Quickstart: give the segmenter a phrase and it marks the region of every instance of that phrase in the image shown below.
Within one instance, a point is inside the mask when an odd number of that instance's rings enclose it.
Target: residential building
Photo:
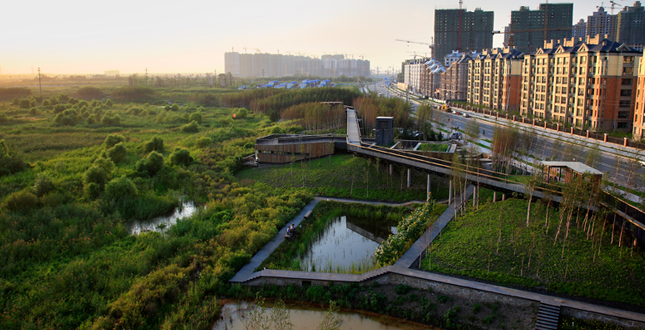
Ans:
[[[442,59],[454,50],[463,52],[467,52],[480,49],[491,48],[493,43],[493,36],[491,33],[494,29],[494,11],[484,11],[478,8],[474,11],[470,12],[463,9],[436,9],[434,21],[434,42],[436,46],[434,47],[433,58]]]
[[[638,74],[637,83],[635,91],[636,94],[635,99],[635,108],[633,118],[633,129],[632,131],[634,140],[642,140],[645,136],[645,61],[639,61],[638,70]]]
[[[607,36],[607,39],[617,41],[618,27],[618,16],[609,14],[605,11],[604,7],[600,6],[597,11],[592,14],[593,15],[587,17],[586,36],[595,37],[596,35]],[[578,37],[577,35],[573,37]]]
[[[473,54],[462,54],[462,57],[457,61],[452,63],[452,65],[446,69],[445,73],[442,74],[440,92],[440,99],[447,100],[467,100],[468,74],[469,61],[470,61],[479,54],[475,53]]]
[[[522,72],[522,60],[525,54],[513,48],[508,47],[504,48],[495,48],[483,51],[481,55],[475,57],[469,62],[467,102],[493,109],[508,111],[518,111],[520,102],[520,91]]]
[[[571,125],[581,128],[588,128],[596,130],[631,130],[635,96],[632,91],[636,86],[636,69],[642,56],[640,52],[635,51],[625,45],[597,36],[595,38],[577,39],[573,38],[560,41],[544,42],[544,47],[540,48],[534,53],[524,57],[522,72],[522,83],[520,112],[524,115],[533,116]]]
[[[635,1],[633,6],[625,6],[618,14],[618,33],[617,40],[618,42],[627,44],[627,46],[632,47],[634,46],[641,47],[645,44],[645,8],[641,5],[640,1]]]
[[[434,59],[430,59],[429,61],[425,62],[422,67],[421,76],[421,80],[420,93],[425,96],[433,98],[439,98],[442,79],[442,74],[446,72],[446,71],[442,64],[438,61]]]
[[[335,77],[346,76],[351,77],[362,76],[369,77],[371,73],[370,66],[370,61],[361,59],[347,59],[342,55],[322,55],[321,59],[298,55],[270,54],[265,53],[249,54],[241,54],[237,52],[225,52],[225,72],[237,77],[280,77],[296,75],[301,76]]]
[[[546,3],[540,4],[538,10],[530,10],[529,7],[522,6],[518,11],[511,11],[511,26],[512,42],[508,43],[519,51],[526,54],[534,52],[539,46],[540,48],[545,40],[570,38],[571,34],[571,30],[573,23],[573,3]]]
[[[577,38],[584,38],[586,35],[586,25],[587,25],[583,19],[580,19],[578,23],[574,24],[572,28],[572,37]]]
[[[453,63],[458,61],[462,58],[463,54],[463,53],[454,50],[449,54],[447,54],[444,58],[444,62],[443,64],[445,68],[449,68],[452,64]]]
[[[406,61],[404,67],[404,83],[407,85],[410,92],[417,93],[421,92],[421,74],[424,69],[425,63],[430,59],[426,58],[417,58]]]

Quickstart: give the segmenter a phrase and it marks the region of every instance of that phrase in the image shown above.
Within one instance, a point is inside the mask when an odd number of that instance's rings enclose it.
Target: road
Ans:
[[[535,133],[531,148],[528,154],[540,160],[560,160],[573,158],[577,161],[584,162],[592,148],[597,144],[599,151],[599,155],[593,167],[605,173],[605,178],[613,182],[617,182],[622,186],[628,186],[645,192],[645,171],[637,161],[645,159],[645,152],[639,152],[632,148],[624,148],[617,145],[570,135],[562,132],[556,132],[542,128],[520,124],[516,126],[524,132],[534,129]],[[457,127],[464,132],[468,123],[473,120],[477,120],[480,127],[480,134],[477,138],[479,143],[489,146],[495,127],[512,125],[504,119],[495,119],[494,117],[454,108],[461,113],[468,113],[471,118],[466,118],[461,115],[451,113],[439,112],[435,121],[444,124],[443,128],[449,132],[451,127]],[[369,85],[370,90],[378,92],[387,97],[401,97],[405,99],[405,95],[398,95],[391,93],[383,84]],[[617,178],[616,175],[616,158],[621,160]],[[419,102],[412,100],[413,111],[419,106]],[[557,147],[559,143],[561,147]]]

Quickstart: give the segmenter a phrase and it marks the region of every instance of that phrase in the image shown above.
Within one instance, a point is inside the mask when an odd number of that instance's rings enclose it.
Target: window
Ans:
[[[628,89],[624,89],[626,90],[621,90],[620,92],[620,96],[631,96],[632,90]]]
[[[632,75],[633,73],[633,67],[623,67],[623,75]]]
[[[621,85],[625,86],[626,85],[631,85],[632,83],[632,79],[622,79]]]
[[[619,129],[623,129],[627,128],[627,123],[625,122],[621,122],[617,123],[617,128]]]
[[[619,107],[630,107],[631,101],[629,100],[620,100],[619,103]]]
[[[618,118],[625,119],[623,118],[628,118],[629,114],[629,111],[619,111],[618,114]]]
[[[624,56],[624,60],[623,58],[624,63],[634,63],[634,61],[635,57],[633,56]]]

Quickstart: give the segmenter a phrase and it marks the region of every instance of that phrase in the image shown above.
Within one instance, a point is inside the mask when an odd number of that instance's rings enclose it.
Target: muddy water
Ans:
[[[391,318],[386,316],[369,316],[353,313],[339,312],[338,315],[341,322],[340,327],[343,330],[366,330],[370,329],[389,330],[396,330],[428,329],[441,330],[438,328],[413,323],[402,319]],[[246,302],[226,303],[222,308],[222,319],[215,323],[213,330],[245,330],[244,320],[254,306]],[[317,308],[309,306],[286,305],[289,312],[289,320],[293,325],[293,330],[314,330],[324,318],[327,311]],[[272,305],[268,304],[264,316],[271,316]]]
[[[369,219],[354,218],[343,216],[332,219],[318,238],[313,241],[304,256],[300,258],[301,269],[307,271],[334,272],[340,271],[344,272],[355,269],[368,270],[376,264],[374,253],[377,247],[390,235],[396,232],[396,227],[384,221],[376,221]]]
[[[196,205],[191,201],[185,201],[178,207],[175,210],[172,214],[158,217],[149,220],[141,221],[135,221],[129,224],[128,230],[131,235],[137,235],[143,232],[152,231],[164,231],[182,219],[192,216],[198,209]]]

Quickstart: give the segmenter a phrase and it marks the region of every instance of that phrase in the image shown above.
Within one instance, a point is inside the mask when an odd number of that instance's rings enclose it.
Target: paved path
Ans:
[[[336,201],[346,203],[357,203],[375,205],[402,206],[408,206],[412,204],[422,204],[426,201],[411,201],[403,203],[393,203],[374,201],[367,201],[328,197],[316,197],[306,205],[297,216],[280,230],[276,236],[251,258],[250,262],[237,272],[235,276],[229,281],[239,283],[244,282],[251,278],[256,268],[260,266],[265,259],[285,240],[286,231],[288,226],[293,223],[297,228],[303,220],[304,216],[308,211],[313,209],[320,201],[327,200]]]
[[[427,248],[453,218],[456,212],[460,210],[461,204],[459,200],[455,200],[437,219],[433,225],[429,228],[423,234],[394,265],[405,268],[410,268],[417,260],[421,261],[422,254],[424,254]],[[474,186],[470,185],[466,191],[465,198],[466,202],[473,195]]]
[[[355,110],[347,109],[347,142],[360,145],[361,142],[359,129],[356,118],[356,114]]]

